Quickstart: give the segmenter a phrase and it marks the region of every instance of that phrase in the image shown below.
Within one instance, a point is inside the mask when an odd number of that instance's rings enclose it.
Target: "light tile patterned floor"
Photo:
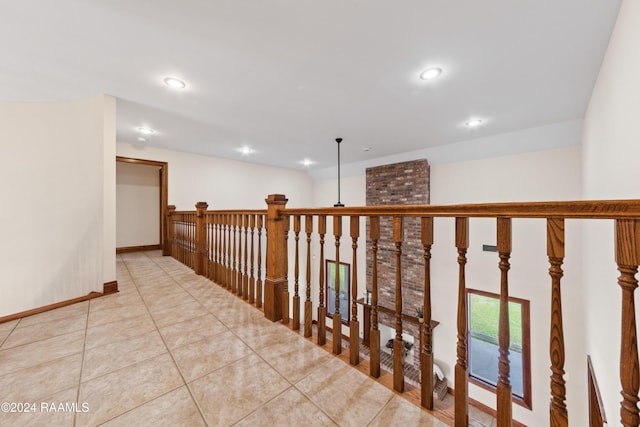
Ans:
[[[154,251],[118,256],[118,293],[0,325],[0,400],[19,403],[36,402],[36,413],[0,413],[0,425],[59,426],[159,426],[221,426],[230,425],[253,426],[366,426],[445,426],[420,409],[283,326],[266,320],[261,312],[173,259]],[[42,403],[77,403],[77,412],[40,412]]]

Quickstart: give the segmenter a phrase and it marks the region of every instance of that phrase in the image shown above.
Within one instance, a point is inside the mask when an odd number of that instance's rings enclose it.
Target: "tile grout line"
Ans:
[[[6,350],[2,348],[2,347],[12,333],[16,330],[17,326],[21,323],[23,318],[20,318],[13,327],[2,341],[0,341],[0,350]]]
[[[383,405],[381,407],[367,424],[367,426],[370,426],[376,419],[376,418],[380,416],[384,411],[391,403],[396,395],[394,394],[396,393],[392,393],[392,394],[388,401]]]
[[[87,306],[85,327],[84,330],[84,335],[82,353],[80,364],[80,369],[78,377],[78,387],[76,395],[76,404],[79,404],[80,397],[80,393],[82,382],[82,378],[86,348],[86,345],[88,329],[89,317],[91,304],[91,300],[89,300]],[[78,413],[77,411],[74,411],[73,424],[74,427],[76,426]]]

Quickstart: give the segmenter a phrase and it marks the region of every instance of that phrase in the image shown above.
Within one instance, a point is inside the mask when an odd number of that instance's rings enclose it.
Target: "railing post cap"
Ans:
[[[281,194],[270,194],[264,201],[268,204],[280,204],[282,205],[286,204],[288,200],[285,195]]]
[[[207,209],[208,207],[208,203],[206,202],[197,202],[195,206],[198,209]]]

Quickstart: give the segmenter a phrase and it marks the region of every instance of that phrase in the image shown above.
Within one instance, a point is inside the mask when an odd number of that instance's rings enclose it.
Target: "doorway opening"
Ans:
[[[120,253],[158,249],[162,249],[163,255],[167,255],[169,246],[167,240],[166,222],[168,199],[168,162],[157,161],[116,156],[117,168],[116,178],[117,210],[117,236],[116,253]]]

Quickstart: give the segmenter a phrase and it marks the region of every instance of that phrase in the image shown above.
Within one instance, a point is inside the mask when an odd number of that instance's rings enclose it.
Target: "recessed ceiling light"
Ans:
[[[253,153],[254,151],[254,150],[247,146],[244,146],[237,150],[243,155],[248,155]]]
[[[183,81],[179,79],[172,77],[165,77],[163,81],[167,86],[178,89],[181,89],[186,87],[186,83]]]
[[[367,152],[371,150],[371,147],[365,147],[364,146],[363,151]]]
[[[308,159],[304,159],[301,163],[306,167],[308,167],[314,163],[312,160]]]
[[[137,130],[141,133],[146,135],[150,135],[155,133],[155,130],[147,127],[138,127]]]
[[[142,137],[138,137],[137,140],[141,142],[146,142],[146,138]]]
[[[437,77],[442,73],[442,69],[440,68],[430,68],[420,73],[420,78],[423,80],[429,80],[433,79]]]
[[[464,124],[469,127],[476,127],[480,126],[483,122],[483,120],[479,119],[471,119]]]

